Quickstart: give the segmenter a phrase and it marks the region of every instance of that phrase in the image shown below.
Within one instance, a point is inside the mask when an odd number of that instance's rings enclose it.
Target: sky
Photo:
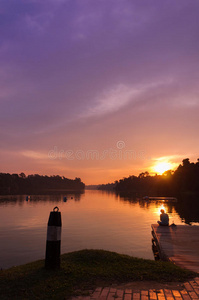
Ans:
[[[113,182],[121,178],[147,171],[152,172],[152,167],[159,162],[168,162],[175,168],[185,157],[197,162],[199,145],[198,131],[199,125],[199,1],[191,0],[0,0],[0,7],[0,172],[48,175],[59,175],[71,178],[80,177],[85,184],[93,184]]]

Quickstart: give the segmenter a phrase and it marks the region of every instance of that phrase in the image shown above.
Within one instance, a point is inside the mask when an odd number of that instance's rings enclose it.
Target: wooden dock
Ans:
[[[199,226],[180,225],[174,226],[160,226],[157,224],[152,224],[152,233],[153,237],[158,249],[160,259],[172,261],[174,263],[179,266],[199,273]]]

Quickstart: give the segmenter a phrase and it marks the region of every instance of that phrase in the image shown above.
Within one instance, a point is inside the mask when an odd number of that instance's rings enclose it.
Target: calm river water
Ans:
[[[63,253],[83,249],[104,249],[143,258],[153,259],[153,254],[151,248],[151,224],[156,223],[159,218],[159,212],[162,202],[145,202],[134,199],[120,197],[113,193],[93,190],[86,190],[84,194],[79,195],[71,194],[67,195],[67,202],[62,201],[65,195],[34,195],[26,202],[26,195],[14,196],[0,196],[0,219],[1,223],[0,232],[0,268],[7,268],[36,260],[45,258],[46,237],[49,214],[55,206],[58,206],[62,217],[62,229],[61,252]],[[170,224],[174,221],[177,225],[183,223],[174,206],[165,204],[165,207],[170,217]]]

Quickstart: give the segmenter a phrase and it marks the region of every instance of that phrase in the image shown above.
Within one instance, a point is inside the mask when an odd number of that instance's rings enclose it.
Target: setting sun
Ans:
[[[153,168],[155,172],[161,175],[162,174],[166,171],[172,169],[172,164],[168,162],[159,162],[161,163],[157,163]]]

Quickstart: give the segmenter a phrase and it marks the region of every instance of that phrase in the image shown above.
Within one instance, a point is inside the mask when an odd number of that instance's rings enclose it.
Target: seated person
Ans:
[[[165,213],[164,209],[161,209],[160,212],[161,212],[160,217],[160,221],[157,221],[158,224],[164,226],[168,226],[169,224],[169,218],[168,214]]]

